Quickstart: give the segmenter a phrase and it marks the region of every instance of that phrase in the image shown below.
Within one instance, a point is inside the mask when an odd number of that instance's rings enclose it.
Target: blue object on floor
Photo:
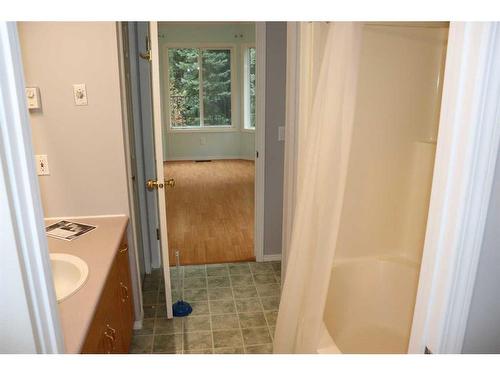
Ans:
[[[173,315],[177,317],[182,317],[187,316],[192,313],[192,308],[189,303],[182,300],[181,285],[182,281],[180,263],[180,252],[177,250],[175,253],[176,257],[176,261],[177,283],[177,294],[181,297],[177,302],[173,304]]]
[[[192,313],[192,308],[190,304],[189,303],[182,300],[178,300],[177,302],[173,304],[173,315],[177,317],[182,317],[187,316]]]

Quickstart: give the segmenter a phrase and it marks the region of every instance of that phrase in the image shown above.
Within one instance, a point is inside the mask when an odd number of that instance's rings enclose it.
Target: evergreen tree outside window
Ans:
[[[178,128],[212,126],[232,126],[231,93],[232,89],[231,76],[231,49],[176,48],[168,48],[168,61],[170,124],[171,128]]]
[[[245,62],[245,70],[244,97],[244,104],[245,106],[244,111],[245,115],[244,122],[244,128],[254,130],[255,128],[255,118],[256,114],[255,110],[256,106],[256,99],[255,95],[256,91],[256,51],[255,47],[250,47],[246,49],[244,56]]]

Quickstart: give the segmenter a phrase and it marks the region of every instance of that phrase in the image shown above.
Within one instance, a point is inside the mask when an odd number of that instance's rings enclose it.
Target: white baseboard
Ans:
[[[192,156],[168,157],[165,161],[184,161],[205,160],[232,160],[236,159],[249,160],[254,160],[254,158],[241,155],[228,155],[224,156],[198,156],[200,157]]]
[[[137,330],[142,329],[143,325],[143,321],[141,318],[140,320],[134,321],[133,328],[135,330]]]
[[[279,254],[264,254],[262,260],[265,261],[281,261],[282,257],[281,253]]]

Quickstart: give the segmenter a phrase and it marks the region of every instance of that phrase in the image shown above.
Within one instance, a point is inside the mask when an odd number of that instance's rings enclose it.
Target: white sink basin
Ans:
[[[76,256],[63,253],[51,253],[50,255],[54,285],[56,294],[57,302],[61,302],[75,293],[83,286],[87,279],[89,271],[86,262]]]

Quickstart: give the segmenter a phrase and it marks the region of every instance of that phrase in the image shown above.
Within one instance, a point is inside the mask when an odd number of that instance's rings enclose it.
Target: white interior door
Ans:
[[[167,228],[166,201],[165,189],[168,187],[165,183],[163,164],[162,124],[161,111],[160,77],[159,64],[158,31],[157,22],[149,22],[150,45],[152,89],[152,100],[153,122],[155,153],[156,179],[155,190],[156,188],[158,207],[158,221],[160,248],[164,279],[166,301],[167,313],[168,318],[173,318],[170,275],[169,266],[169,258]]]

